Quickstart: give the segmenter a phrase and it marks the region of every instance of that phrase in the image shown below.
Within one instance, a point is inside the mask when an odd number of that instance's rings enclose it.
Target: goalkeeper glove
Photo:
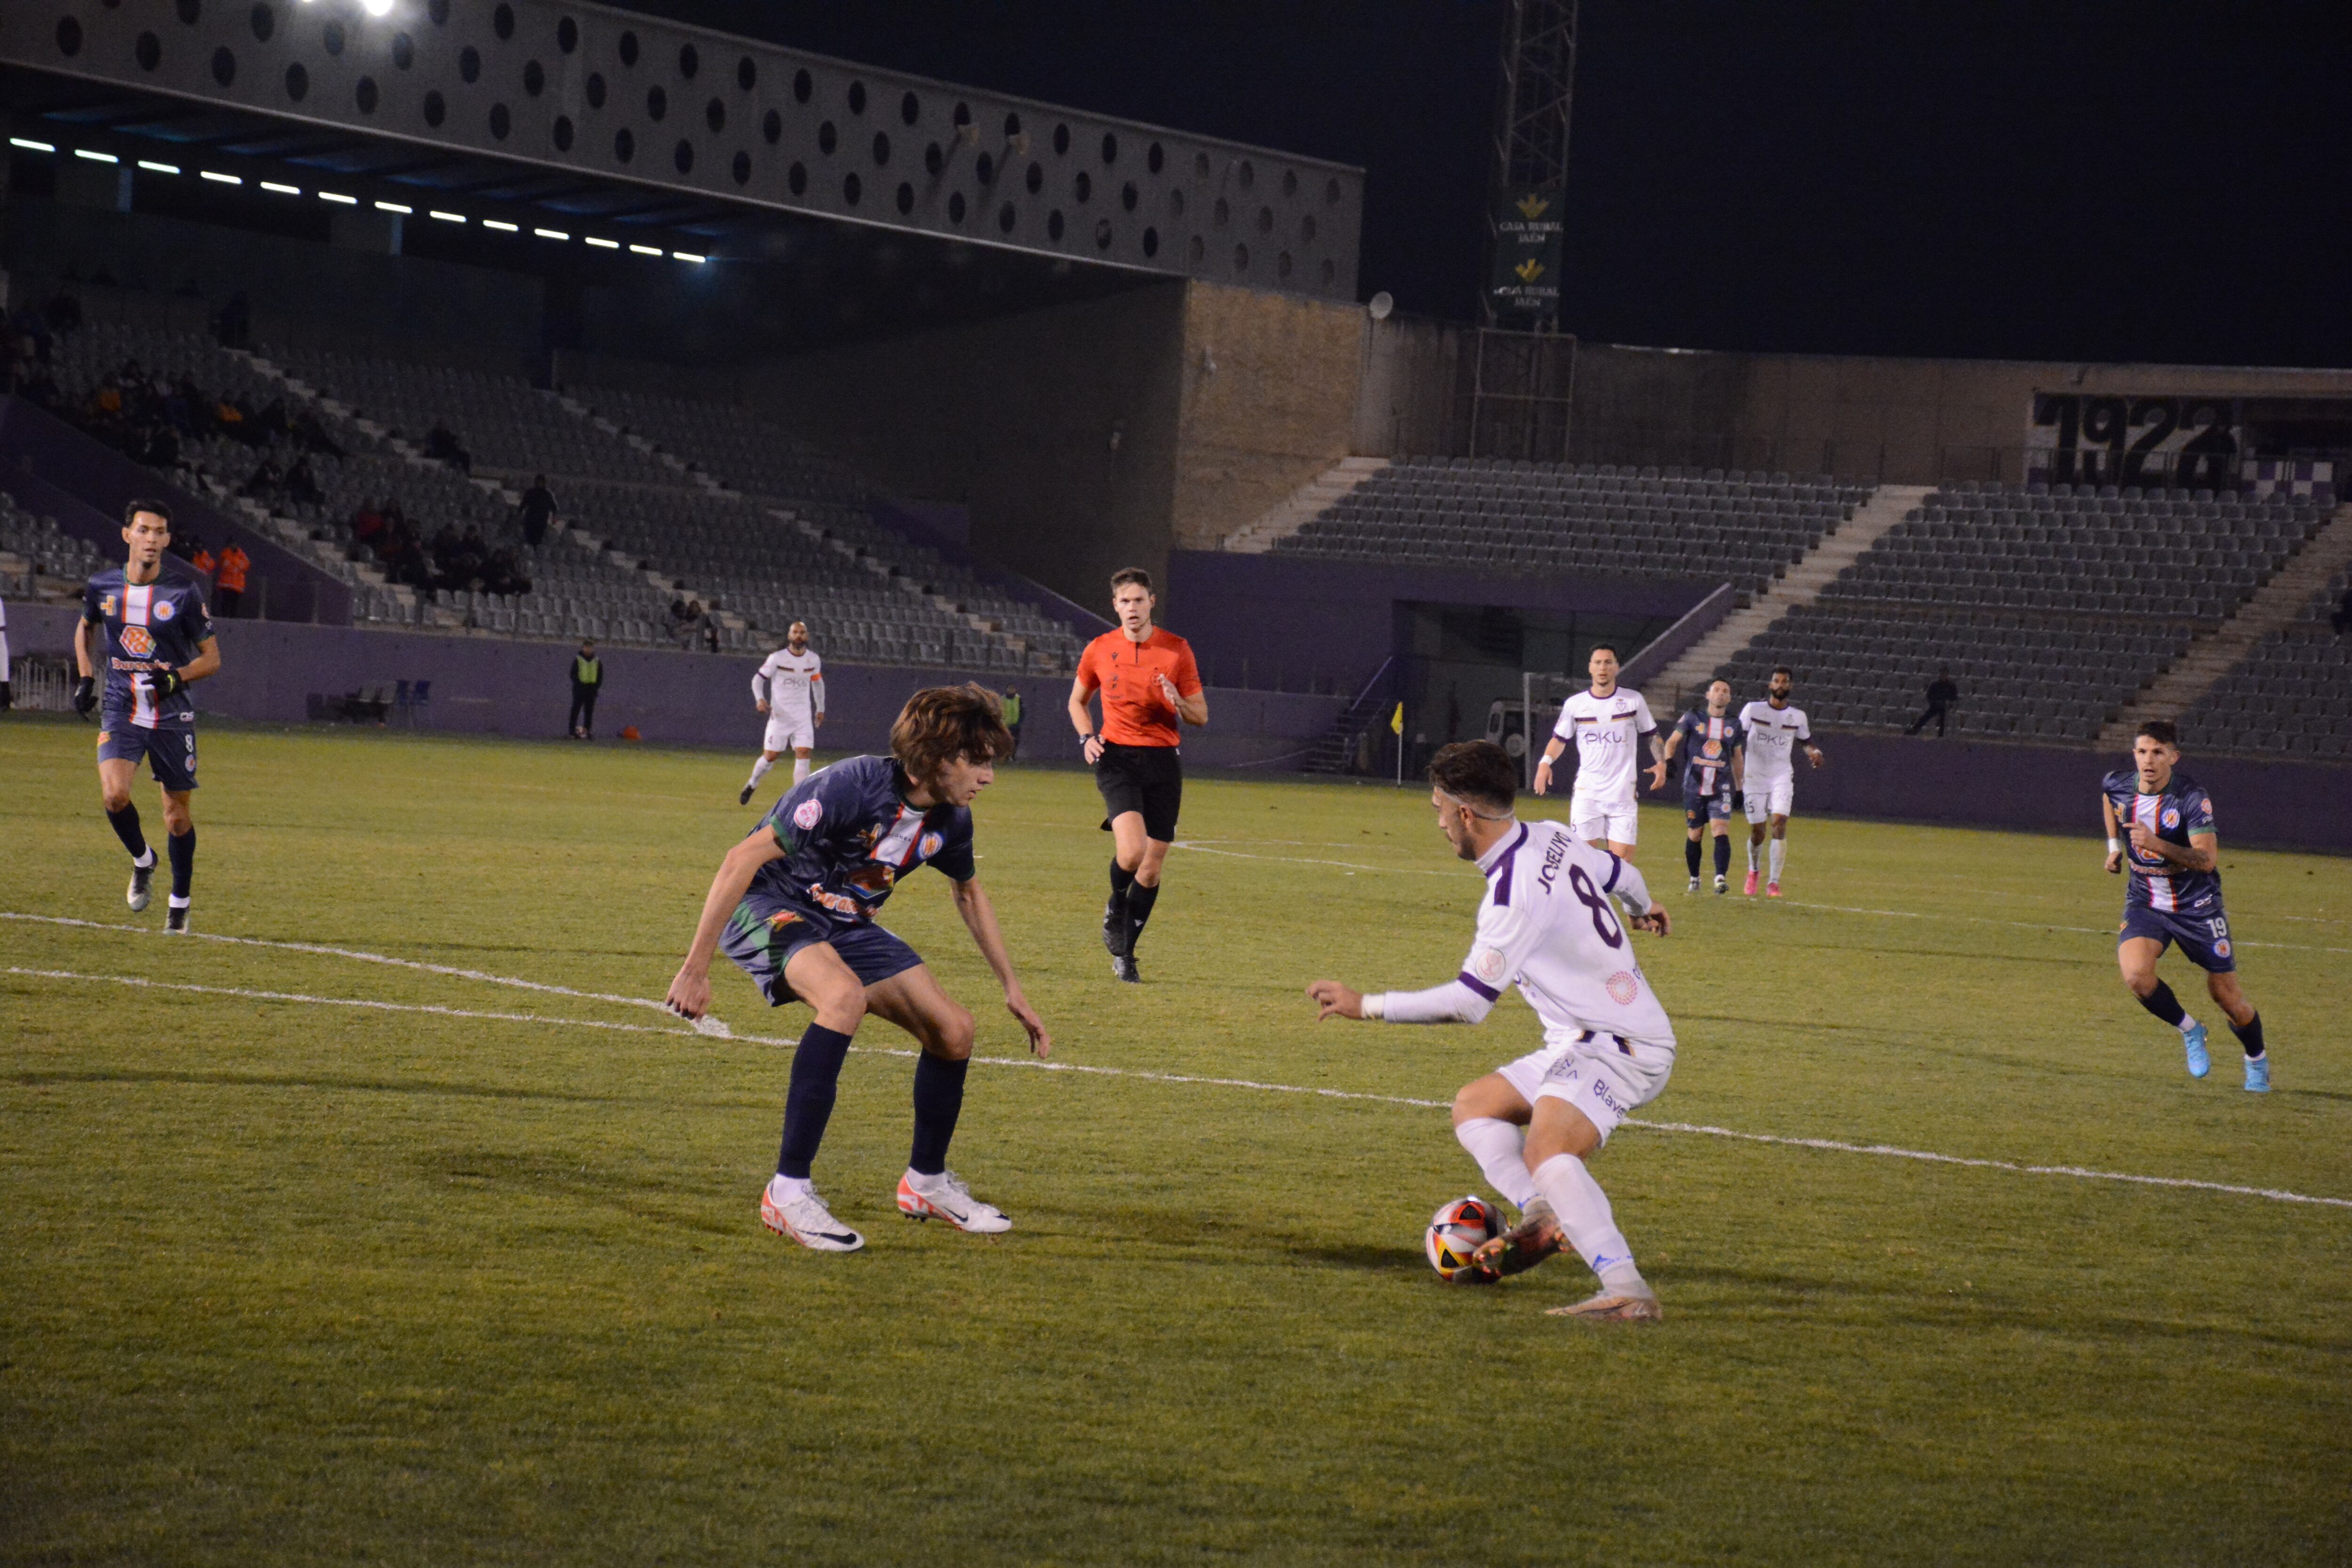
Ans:
[[[1736,787],[1732,793],[1732,809],[1736,812],[1744,812],[1744,791]]]
[[[151,693],[156,701],[161,702],[184,690],[185,684],[177,670],[168,668],[151,677],[150,684]]]
[[[82,677],[78,681],[73,693],[72,703],[75,712],[87,718],[96,708],[99,702],[95,679],[91,677]]]

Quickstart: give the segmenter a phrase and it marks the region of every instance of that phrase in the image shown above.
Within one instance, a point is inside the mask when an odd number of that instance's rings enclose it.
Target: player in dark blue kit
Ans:
[[[2155,969],[2167,946],[2178,943],[2186,958],[2207,973],[2209,994],[2223,1010],[2245,1053],[2245,1089],[2267,1093],[2271,1074],[2260,1016],[2238,984],[2218,871],[2218,840],[2210,800],[2194,780],[2179,770],[2176,726],[2159,720],[2141,724],[2135,739],[2133,767],[2111,773],[2103,780],[2103,808],[2107,832],[2106,870],[2130,876],[2117,954],[2124,981],[2147,1011],[2181,1031],[2189,1075],[2202,1079],[2210,1069],[2205,1027],[2189,1016]]]
[[[1691,893],[1700,891],[1702,840],[1712,823],[1716,894],[1727,894],[1730,848],[1727,832],[1744,761],[1745,736],[1737,718],[1730,713],[1731,687],[1719,679],[1707,687],[1704,711],[1685,712],[1677,721],[1658,766],[1653,787],[1662,787],[1665,771],[1678,753],[1684,755],[1683,793],[1686,830],[1685,856]]]
[[[971,685],[918,691],[893,727],[892,755],[845,758],[793,786],[751,835],[729,853],[711,886],[690,949],[668,992],[668,1005],[688,1018],[701,1018],[710,1005],[709,963],[719,950],[751,976],[773,1005],[803,1001],[815,1011],[793,1059],[778,1172],[762,1196],[761,1219],[770,1228],[818,1250],[856,1251],[865,1239],[832,1215],[810,1182],[811,1167],[835,1102],[838,1075],[859,1023],[869,1013],[905,1029],[922,1047],[914,1075],[914,1133],[908,1168],[897,1187],[898,1208],[914,1219],[941,1218],[961,1230],[995,1234],[1012,1226],[1001,1211],[976,1199],[944,1163],[961,1107],[975,1027],[971,1015],[947,994],[916,952],[874,921],[898,879],[929,864],[948,876],[956,907],[1038,1058],[1049,1055],[1051,1037],[1022,992],[990,902],[976,879],[971,805],[1013,745],[993,697]]]
[[[90,577],[74,641],[79,676],[73,704],[84,717],[100,708],[98,762],[102,800],[110,824],[133,859],[126,901],[134,913],[147,909],[155,858],[130,794],[138,763],[144,757],[162,795],[172,877],[165,931],[184,934],[188,929],[195,838],[189,797],[197,786],[194,710],[185,688],[220,669],[220,654],[198,583],[163,574],[163,553],[171,537],[171,514],[160,502],[134,500],[125,511],[126,565]]]

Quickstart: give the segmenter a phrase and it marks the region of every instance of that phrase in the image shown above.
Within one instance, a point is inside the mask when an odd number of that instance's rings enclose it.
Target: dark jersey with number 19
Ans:
[[[115,567],[91,576],[85,588],[83,619],[102,628],[104,670],[103,717],[109,728],[124,724],[142,729],[194,722],[194,706],[184,689],[159,700],[153,694],[154,677],[194,661],[204,642],[215,636],[199,585],[188,580],[165,575],[143,585],[128,584],[124,568]]]
[[[1683,736],[1683,787],[1686,800],[1702,800],[1717,793],[1730,776],[1732,753],[1744,746],[1744,734],[1737,719],[1729,714],[1717,716],[1700,712],[1685,712],[1676,721],[1676,731]]]

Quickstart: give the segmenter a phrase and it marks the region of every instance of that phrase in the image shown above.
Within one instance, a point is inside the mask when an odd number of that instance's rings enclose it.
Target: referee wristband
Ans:
[[[2110,855],[2119,853],[2123,847],[2121,840],[2112,837],[2107,839],[2107,850]]]
[[[1365,1019],[1377,1020],[1384,1018],[1385,1013],[1386,994],[1370,994],[1360,997],[1360,1013]]]

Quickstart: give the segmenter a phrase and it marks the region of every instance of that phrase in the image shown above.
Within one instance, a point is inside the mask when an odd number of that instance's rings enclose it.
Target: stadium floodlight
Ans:
[[[362,9],[370,16],[379,18],[388,16],[393,9],[394,0],[361,0]]]
[[[487,228],[507,233],[520,233],[519,225],[494,219],[485,219],[480,222]]]
[[[701,264],[707,261],[707,257],[699,254],[672,251],[672,255],[676,259],[695,264]]]
[[[595,247],[610,249],[620,249],[620,242],[594,237],[585,237],[585,243]]]
[[[261,181],[258,187],[265,192],[299,196],[301,193],[299,187],[268,181]]]
[[[378,200],[372,205],[378,210],[402,215],[408,215],[414,212],[412,207],[399,204]]]
[[[632,253],[655,257],[658,258],[664,254],[660,248],[632,243],[627,247]]]
[[[568,233],[541,227],[534,227],[532,232],[536,237],[559,241],[568,241],[571,237]]]
[[[1384,321],[1393,312],[1395,302],[1392,295],[1388,290],[1381,290],[1375,293],[1367,303],[1368,313],[1373,321]]]
[[[179,166],[146,160],[139,160],[137,165],[139,169],[149,172],[174,175],[179,175],[183,172]]]
[[[121,161],[115,154],[86,149],[74,149],[74,155],[78,158],[110,164],[117,164]]]
[[[468,220],[462,215],[438,210],[428,210],[428,216],[435,220],[460,224],[465,224]]]
[[[211,171],[200,171],[201,176],[204,180],[235,185],[240,185],[244,183],[241,177],[231,174]]]
[[[318,195],[322,201],[347,205],[357,205],[358,198],[348,195],[321,190]]]
[[[57,148],[52,144],[19,137],[11,136],[8,140],[11,147],[47,153],[54,153]]]

